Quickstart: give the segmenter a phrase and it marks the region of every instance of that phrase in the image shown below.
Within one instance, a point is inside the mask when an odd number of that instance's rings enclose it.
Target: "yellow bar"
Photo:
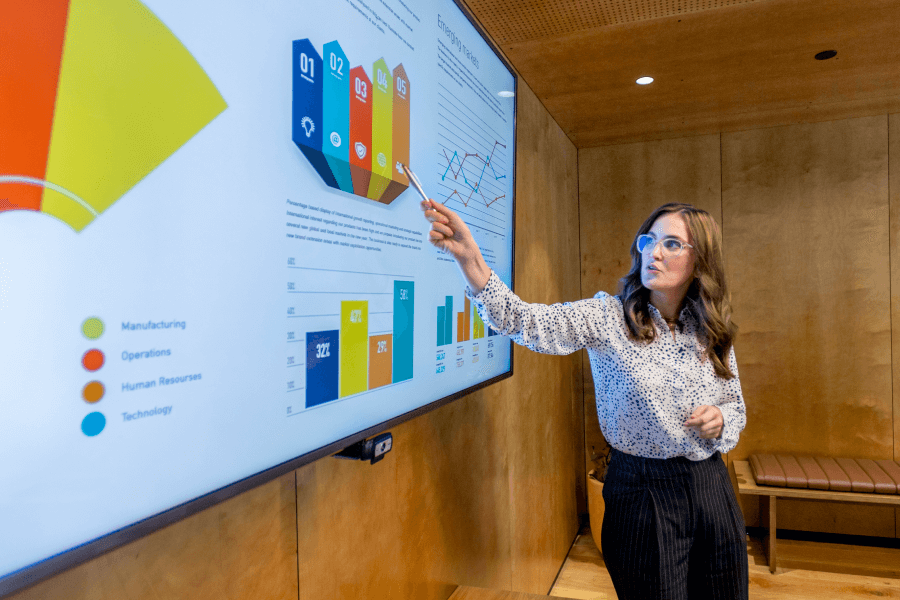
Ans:
[[[474,326],[475,328],[474,339],[480,339],[484,337],[484,323],[477,311],[475,311],[474,316],[475,322]]]
[[[339,398],[362,392],[367,390],[368,360],[368,301],[341,301],[341,317],[339,343],[340,367],[339,366],[340,378]]]

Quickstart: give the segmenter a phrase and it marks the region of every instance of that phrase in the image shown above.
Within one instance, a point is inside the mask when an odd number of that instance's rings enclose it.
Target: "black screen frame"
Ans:
[[[507,372],[439,399],[289,460],[210,492],[31,565],[0,578],[0,598],[6,597],[150,534],[318,460],[336,453],[353,444],[448,404],[471,393],[512,377],[514,373],[514,345],[510,340],[510,366]],[[513,91],[517,99],[519,77],[513,66],[477,21],[468,7],[460,0],[452,1],[513,77]],[[513,163],[511,254],[512,263],[510,289],[515,289],[515,240],[517,159]],[[513,105],[513,150],[517,154],[517,100]]]

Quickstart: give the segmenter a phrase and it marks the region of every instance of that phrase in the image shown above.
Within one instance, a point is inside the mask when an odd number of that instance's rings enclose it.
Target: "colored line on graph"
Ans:
[[[464,199],[462,195],[458,191],[454,189],[447,197],[444,203],[448,201],[455,195],[459,196],[464,206],[467,207],[472,197],[475,193],[475,191],[471,192],[468,198]],[[484,200],[486,207],[490,207],[493,203],[505,197],[505,194],[501,196],[495,197],[493,200],[489,201],[487,199],[482,193],[481,195]]]
[[[494,154],[498,145],[505,149],[507,147],[496,140],[489,157],[485,159],[478,153],[465,153],[463,158],[460,160],[458,151],[454,151],[452,157],[447,156],[446,150],[444,150],[444,157],[448,164],[442,177],[442,181],[446,180],[449,173],[452,173],[454,180],[458,180],[459,175],[462,175],[464,184],[471,190],[467,199],[455,189],[447,196],[448,201],[454,194],[458,195],[466,207],[476,192],[482,197],[487,207],[506,195],[498,196],[489,201],[481,191],[481,183],[488,167],[490,167],[495,181],[506,178],[506,175],[498,175],[492,164]],[[463,169],[465,163],[471,156],[483,162],[478,179],[474,184],[469,181]],[[453,169],[454,161],[459,164],[457,169]]]

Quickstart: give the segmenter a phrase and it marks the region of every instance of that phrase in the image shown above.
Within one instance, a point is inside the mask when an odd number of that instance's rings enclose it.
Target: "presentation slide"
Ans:
[[[269,0],[265,2],[204,0],[34,0],[4,3],[0,10],[0,387],[4,415],[0,449],[0,582],[37,563],[505,373],[511,370],[511,344],[482,321],[464,294],[465,284],[453,260],[430,245],[419,197],[399,166],[408,163],[432,198],[456,210],[470,226],[491,268],[509,285],[512,276],[515,99],[497,93],[515,90],[515,77],[451,0]]]

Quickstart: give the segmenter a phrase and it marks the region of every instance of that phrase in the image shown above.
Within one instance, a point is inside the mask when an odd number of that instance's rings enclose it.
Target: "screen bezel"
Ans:
[[[434,401],[302,455],[178,505],[14,572],[0,579],[0,598],[6,597],[69,569],[77,566],[252,489],[324,457],[329,456],[360,441],[436,409],[467,395],[513,376],[514,370],[514,344],[510,342],[510,364],[507,372]],[[460,0],[452,1],[501,62],[512,73],[514,98],[518,97],[518,74],[497,45],[484,30],[466,5]],[[515,290],[515,241],[516,189],[518,160],[513,160],[512,189],[511,269],[510,288]],[[517,99],[513,104],[513,139],[514,157],[517,147]]]

